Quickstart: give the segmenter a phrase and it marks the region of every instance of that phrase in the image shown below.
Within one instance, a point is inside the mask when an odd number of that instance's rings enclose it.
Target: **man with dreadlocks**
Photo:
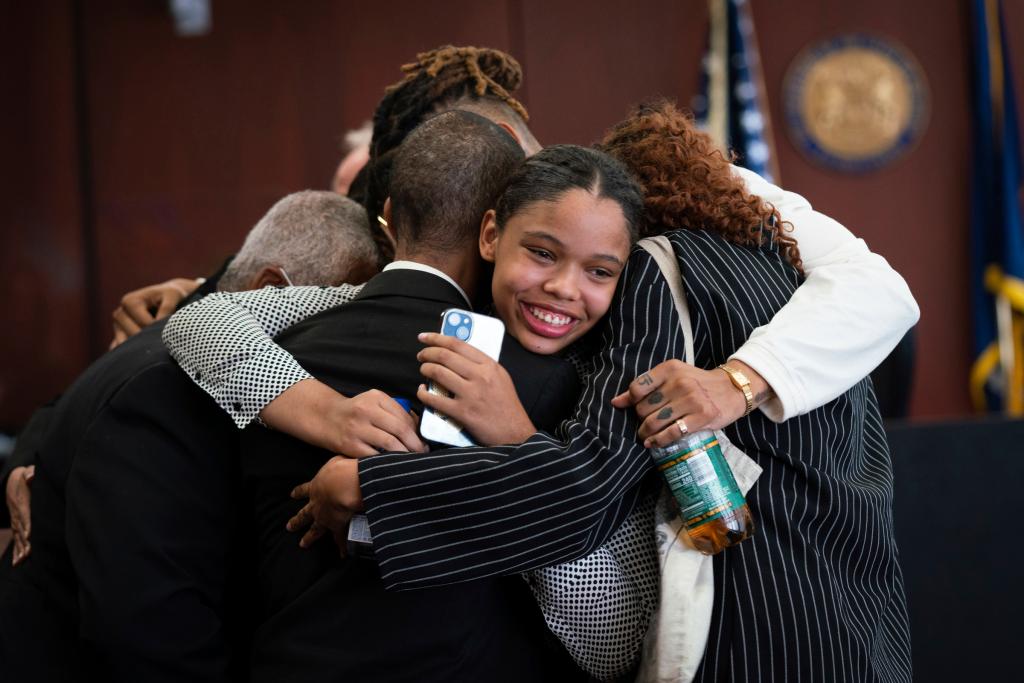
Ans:
[[[418,55],[416,61],[403,65],[404,78],[386,89],[385,95],[374,112],[370,160],[364,169],[367,181],[366,196],[361,198],[373,224],[381,214],[384,203],[389,194],[391,165],[397,149],[412,130],[430,116],[453,109],[471,111],[491,120],[513,136],[528,156],[536,153],[542,147],[526,125],[529,118],[526,108],[510,94],[517,90],[522,80],[522,68],[511,55],[495,49],[446,45]],[[389,262],[393,254],[393,246],[386,237],[386,231],[374,231],[385,263]]]

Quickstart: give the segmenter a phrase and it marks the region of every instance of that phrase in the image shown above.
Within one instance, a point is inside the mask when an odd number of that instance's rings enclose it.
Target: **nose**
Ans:
[[[559,268],[559,269],[546,280],[543,288],[545,292],[560,299],[572,301],[578,299],[580,295],[580,289],[578,283],[579,275],[574,268],[568,267]]]

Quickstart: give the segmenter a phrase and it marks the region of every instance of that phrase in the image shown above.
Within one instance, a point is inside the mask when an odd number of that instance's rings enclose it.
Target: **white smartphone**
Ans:
[[[505,330],[503,322],[493,317],[453,308],[445,311],[442,315],[441,334],[455,337],[478,349],[497,361],[499,357]],[[460,424],[442,413],[424,407],[424,411],[420,424],[420,434],[427,440],[459,447],[476,445]],[[428,386],[429,391],[438,395],[451,396],[444,388],[432,382]]]

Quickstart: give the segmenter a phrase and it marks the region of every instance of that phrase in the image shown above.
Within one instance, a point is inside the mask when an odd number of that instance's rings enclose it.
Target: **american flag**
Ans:
[[[709,46],[703,61],[701,95],[694,98],[693,109],[698,124],[714,138],[721,148],[734,150],[738,157],[736,163],[755,172],[772,182],[779,182],[779,175],[753,20],[748,0],[709,0]]]

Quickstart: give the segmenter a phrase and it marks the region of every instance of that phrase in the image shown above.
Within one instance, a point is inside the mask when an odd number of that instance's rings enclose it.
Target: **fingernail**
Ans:
[[[427,333],[419,333],[417,336],[418,340],[423,341],[427,338]]]

